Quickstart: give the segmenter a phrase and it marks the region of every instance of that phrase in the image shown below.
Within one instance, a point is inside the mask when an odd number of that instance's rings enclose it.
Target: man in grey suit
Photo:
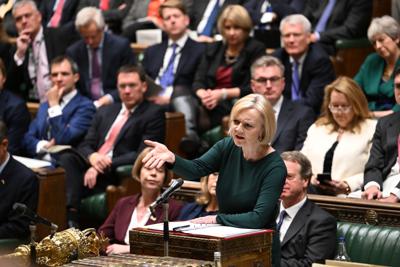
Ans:
[[[284,79],[285,68],[278,58],[270,56],[262,56],[254,62],[251,68],[251,73],[252,77],[251,82],[251,87],[254,93],[262,94],[269,100],[275,112],[275,116],[277,123],[277,129],[271,145],[279,152],[295,150],[300,150],[307,135],[307,131],[309,127],[314,121],[315,115],[312,109],[297,102],[294,102],[282,95],[285,88],[285,77]]]
[[[307,190],[312,174],[310,161],[301,153],[297,151],[283,152],[281,156],[287,168],[287,175],[284,187],[281,194],[280,213],[277,219],[277,230],[280,234],[281,248],[281,267],[291,266],[310,266],[314,263],[322,263],[326,259],[330,259],[334,257],[336,246],[336,231],[337,225],[334,217],[307,199]]]

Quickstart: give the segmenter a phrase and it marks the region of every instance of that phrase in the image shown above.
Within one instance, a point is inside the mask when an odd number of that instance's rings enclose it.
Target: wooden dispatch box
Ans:
[[[272,230],[261,230],[256,232],[228,237],[223,238],[200,235],[196,235],[170,231],[169,236],[169,256],[173,257],[197,259],[209,261],[213,261],[215,251],[221,251],[222,267],[247,267],[252,266],[267,267],[271,266]],[[130,230],[130,252],[134,254],[160,256],[164,256],[164,244],[162,231],[139,228]]]

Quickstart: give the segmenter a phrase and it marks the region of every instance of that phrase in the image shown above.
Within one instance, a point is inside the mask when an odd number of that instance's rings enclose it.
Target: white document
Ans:
[[[169,231],[176,231],[196,235],[202,235],[216,237],[231,237],[260,231],[263,229],[252,229],[240,228],[225,226],[218,224],[196,224],[189,221],[182,221],[178,222],[169,222]],[[163,222],[158,224],[149,225],[142,228],[163,231]]]
[[[13,158],[21,163],[27,167],[31,169],[33,169],[49,167],[51,166],[51,164],[50,162],[41,160],[28,158],[19,156],[14,156],[13,154]]]

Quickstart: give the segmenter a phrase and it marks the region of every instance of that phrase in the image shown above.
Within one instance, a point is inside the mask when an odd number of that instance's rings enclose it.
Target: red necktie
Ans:
[[[49,23],[50,27],[58,27],[59,25],[60,19],[61,21],[62,12],[65,0],[60,0],[52,17]]]
[[[99,7],[100,7],[101,10],[105,11],[109,9],[109,0],[101,0],[100,3]]]
[[[106,154],[110,151],[111,151],[113,147],[119,133],[126,122],[128,120],[130,111],[126,110],[125,111],[122,115],[119,121],[116,122],[112,127],[110,131],[109,135],[107,139],[97,152],[104,155]]]

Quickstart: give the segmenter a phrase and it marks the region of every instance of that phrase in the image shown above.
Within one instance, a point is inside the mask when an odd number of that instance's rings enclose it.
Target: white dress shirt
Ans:
[[[296,204],[290,207],[285,209],[283,206],[282,201],[280,204],[280,213],[284,210],[285,210],[287,214],[282,223],[280,230],[280,241],[282,242],[293,220],[298,212],[305,203],[307,199],[307,197],[305,197],[305,198]],[[276,221],[278,224],[278,217]]]

